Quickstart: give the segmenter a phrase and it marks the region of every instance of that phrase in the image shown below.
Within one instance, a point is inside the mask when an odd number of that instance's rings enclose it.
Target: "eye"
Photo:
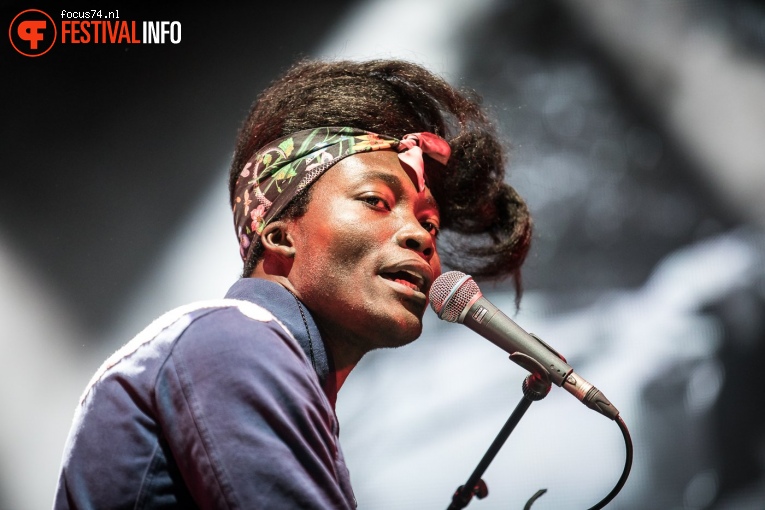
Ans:
[[[426,221],[422,223],[421,222],[422,227],[429,232],[432,236],[437,237],[440,231],[440,228],[434,223],[430,221]]]
[[[389,203],[384,199],[380,197],[371,195],[372,196],[366,196],[361,198],[361,200],[372,207],[377,209],[381,209],[389,211],[391,210]]]

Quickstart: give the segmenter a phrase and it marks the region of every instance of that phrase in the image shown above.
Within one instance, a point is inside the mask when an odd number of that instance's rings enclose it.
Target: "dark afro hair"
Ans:
[[[531,221],[525,201],[504,180],[505,163],[502,146],[475,93],[455,89],[445,81],[419,65],[399,60],[345,61],[322,61],[304,60],[296,64],[261,93],[253,105],[240,131],[230,173],[229,187],[231,194],[241,169],[257,150],[269,142],[297,131],[324,126],[348,126],[401,138],[407,133],[428,131],[444,137],[452,147],[452,155],[445,170],[428,172],[429,186],[439,206],[443,235],[439,237],[439,251],[445,266],[466,272],[478,278],[513,276],[518,299],[521,291],[520,268],[528,251],[531,238]],[[297,218],[304,214],[310,199],[310,188],[282,212],[281,219]],[[263,253],[262,244],[257,239],[243,270],[243,276],[249,276]]]

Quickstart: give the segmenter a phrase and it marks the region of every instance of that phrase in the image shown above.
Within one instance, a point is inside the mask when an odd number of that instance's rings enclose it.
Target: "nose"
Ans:
[[[400,246],[418,252],[423,259],[429,262],[435,252],[435,242],[434,238],[429,231],[424,228],[416,218],[411,218],[398,232],[397,237],[397,241]]]

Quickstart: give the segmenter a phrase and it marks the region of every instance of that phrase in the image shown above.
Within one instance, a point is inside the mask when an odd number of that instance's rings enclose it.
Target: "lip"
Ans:
[[[420,295],[426,299],[434,278],[433,271],[429,265],[420,260],[414,259],[409,259],[384,266],[378,271],[378,275],[389,284],[401,292],[408,294]],[[408,278],[419,288],[415,289],[385,277],[384,274],[390,274],[402,272],[409,274]]]

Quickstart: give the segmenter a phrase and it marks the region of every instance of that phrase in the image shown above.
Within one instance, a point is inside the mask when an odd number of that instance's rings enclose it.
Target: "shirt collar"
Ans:
[[[281,285],[275,282],[258,278],[241,278],[230,288],[225,297],[253,302],[269,311],[286,327],[299,343],[309,361],[313,359],[319,381],[333,408],[335,405],[337,394],[334,377],[328,376],[332,370],[331,361],[328,355],[327,350],[317,326],[307,307],[302,305],[303,315],[298,305],[295,297]]]

